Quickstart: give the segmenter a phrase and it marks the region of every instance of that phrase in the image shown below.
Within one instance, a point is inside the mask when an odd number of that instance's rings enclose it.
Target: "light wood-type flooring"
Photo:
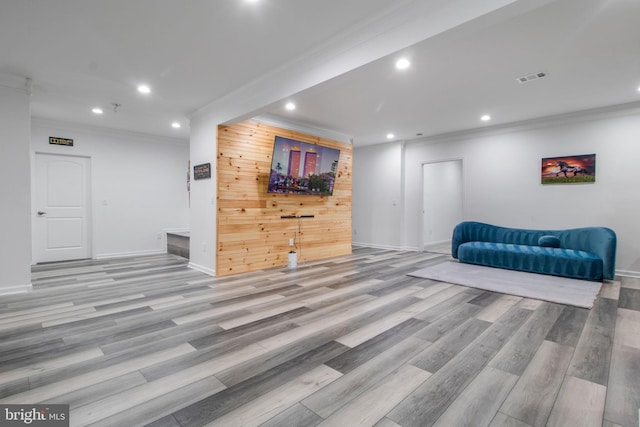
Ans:
[[[55,263],[33,267],[33,293],[0,297],[0,403],[69,403],[72,426],[98,425],[103,426],[342,426],[416,427],[437,426],[637,426],[640,403],[640,279],[627,278],[605,283],[593,309],[587,310],[406,276],[410,272],[451,258],[442,254],[355,248],[352,255],[300,265],[295,271],[282,268],[216,279],[188,268],[186,260],[173,255]]]

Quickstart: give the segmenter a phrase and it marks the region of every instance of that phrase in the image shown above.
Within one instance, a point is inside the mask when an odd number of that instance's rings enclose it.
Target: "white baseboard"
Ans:
[[[381,245],[369,243],[356,242],[352,242],[352,246],[367,247],[371,248],[388,250],[407,251],[420,251],[420,249],[416,247],[405,247],[385,245]]]
[[[114,253],[99,254],[94,257],[98,260],[114,258],[129,257],[143,256],[152,255],[166,254],[166,249],[154,249],[156,250],[134,251]]]
[[[4,295],[17,294],[32,292],[33,288],[31,283],[29,283],[24,285],[18,286],[4,287],[0,287],[0,295]]]
[[[617,275],[627,277],[640,278],[640,272],[636,271],[618,270],[616,270],[615,273]]]
[[[430,247],[437,246],[448,243],[452,243],[451,242],[450,238],[449,240],[445,240],[432,242],[426,243],[424,245],[425,248]]]
[[[195,264],[193,262],[189,262],[188,267],[195,270],[206,274],[211,276],[216,277],[216,273],[215,269],[213,269]]]

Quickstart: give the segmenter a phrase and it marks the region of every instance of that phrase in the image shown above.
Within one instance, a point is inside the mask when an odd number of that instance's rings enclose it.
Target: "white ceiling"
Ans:
[[[427,136],[593,108],[640,101],[640,0],[484,0],[496,11],[486,14],[465,9],[472,0],[261,0],[253,4],[243,0],[191,0],[183,2],[168,0],[2,0],[0,4],[0,85],[32,78],[32,116],[164,136],[188,138],[190,115],[212,105],[221,105],[233,98],[235,118],[264,114],[354,136],[355,146],[385,141],[385,135],[392,131],[398,139],[413,139],[419,133]],[[346,53],[361,52],[321,76],[312,76],[313,62],[325,57],[339,58]],[[431,30],[425,24],[455,13],[466,24]],[[306,83],[294,82],[286,71],[308,63]],[[522,84],[515,77],[539,71],[549,73],[546,78]],[[403,73],[395,70],[393,63],[400,55],[409,57],[413,65]],[[252,99],[251,88],[261,85],[274,88],[270,95]],[[150,96],[141,96],[134,88],[144,81],[154,90]],[[292,112],[284,111],[284,100],[294,100],[299,108]],[[99,117],[89,112],[93,106],[102,106],[106,113]],[[411,14],[427,16],[432,9],[431,19],[411,22]],[[494,119],[487,124],[479,121],[481,114],[490,114]],[[184,127],[177,131],[169,126],[172,121],[180,121]],[[289,90],[275,90],[292,80]],[[114,113],[112,103],[122,104]]]
[[[402,140],[416,138],[416,134],[434,135],[492,125],[508,123],[575,111],[640,101],[640,0],[561,0],[508,20],[486,27],[471,30],[461,27],[414,45],[403,52],[412,60],[412,67],[403,73],[393,68],[394,55],[379,60],[298,94],[295,98],[300,107],[295,114],[296,118],[320,126],[331,125],[332,129],[355,135],[356,145],[383,141],[389,131]],[[546,72],[548,77],[522,84],[515,78],[537,72]],[[479,120],[483,114],[491,114],[492,120],[485,124]],[[285,115],[281,108],[278,114]]]

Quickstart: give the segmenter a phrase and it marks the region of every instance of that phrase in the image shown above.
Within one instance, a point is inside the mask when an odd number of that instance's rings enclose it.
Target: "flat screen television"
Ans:
[[[339,161],[340,150],[333,148],[303,142],[278,136],[276,136],[272,155],[272,162],[267,193],[318,195],[328,196],[332,195]]]

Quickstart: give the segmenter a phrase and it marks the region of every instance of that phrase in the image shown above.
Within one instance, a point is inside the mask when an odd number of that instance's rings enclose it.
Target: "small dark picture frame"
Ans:
[[[211,178],[211,164],[209,163],[205,163],[203,164],[195,165],[194,168],[194,180],[209,179]]]

